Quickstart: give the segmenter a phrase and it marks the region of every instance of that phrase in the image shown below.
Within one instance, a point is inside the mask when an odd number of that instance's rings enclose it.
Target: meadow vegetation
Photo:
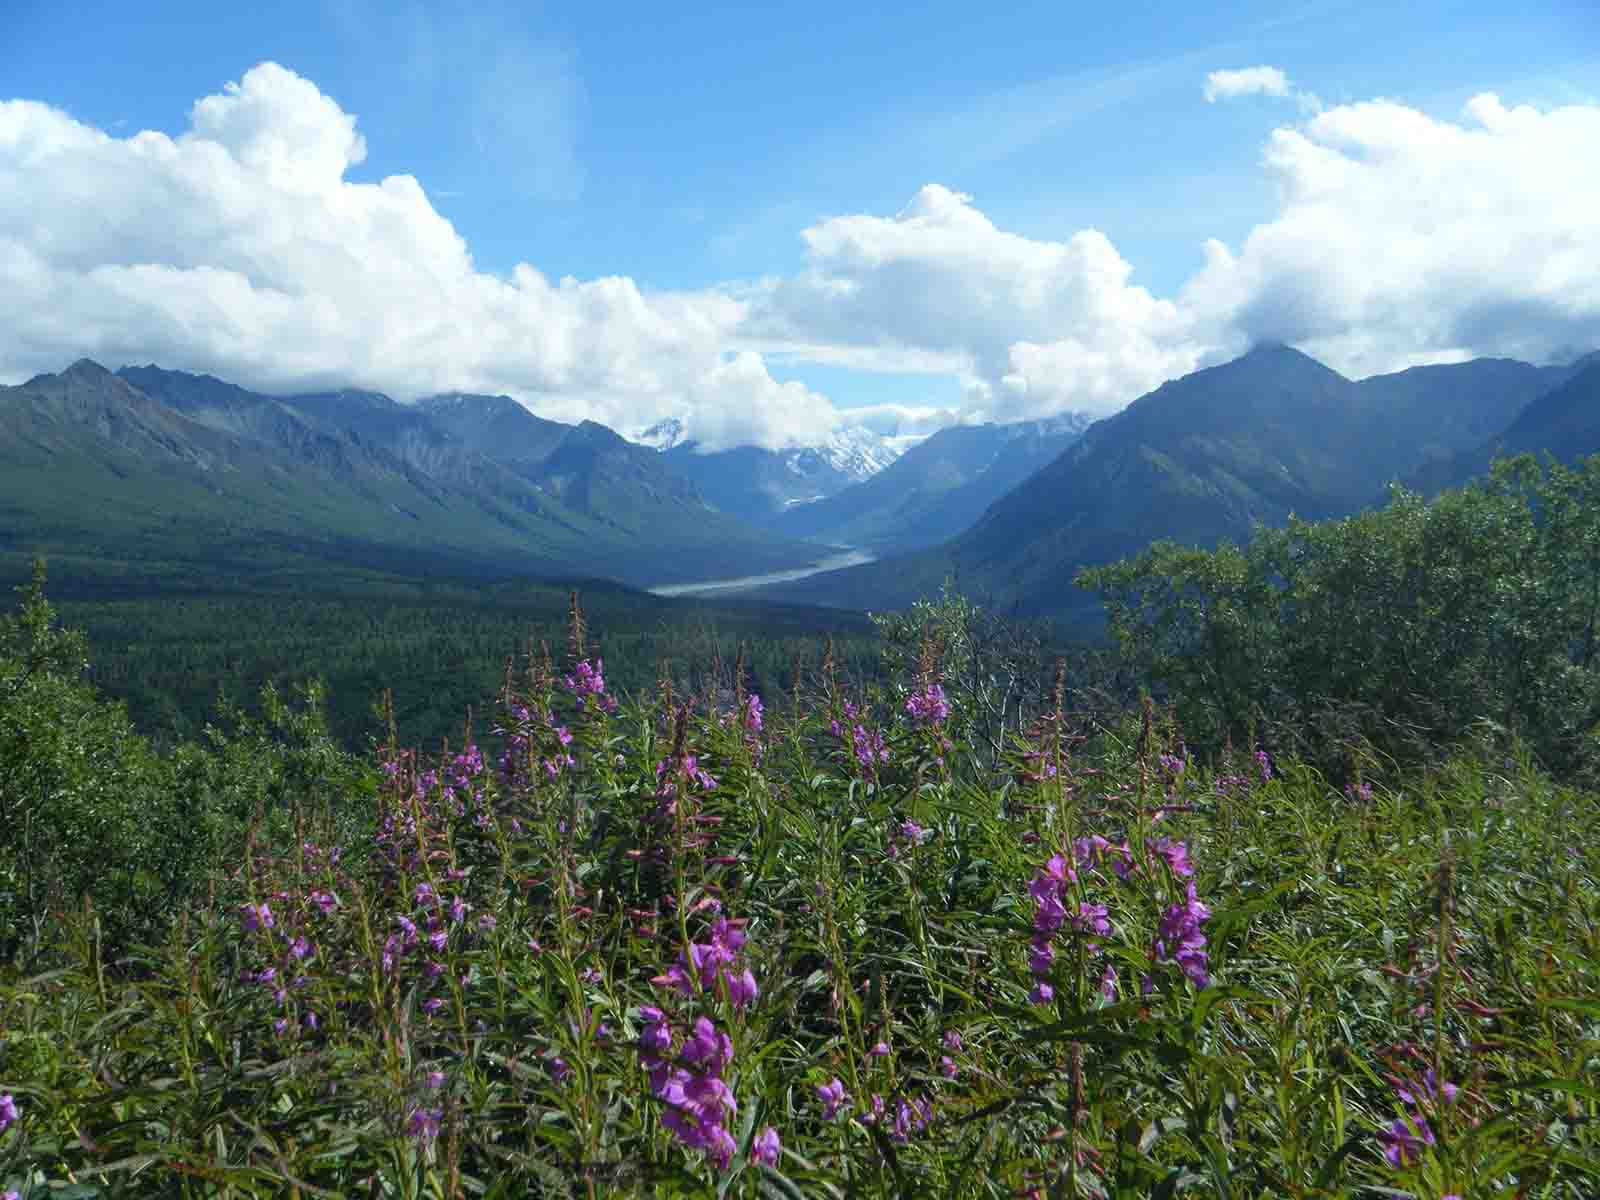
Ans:
[[[562,643],[519,656],[482,712],[442,746],[414,749],[394,735],[356,756],[329,735],[315,687],[215,723],[204,738],[156,753],[83,678],[84,640],[60,628],[37,580],[0,629],[0,1187],[21,1196],[467,1196],[1590,1197],[1600,1192],[1600,805],[1591,789],[1591,572],[1600,548],[1587,476],[1514,465],[1477,489],[1202,553],[1163,548],[1085,580],[1105,592],[1126,659],[1092,678],[1031,659],[1041,648],[952,595],[879,620],[882,667],[864,684],[822,646],[778,699],[758,692],[741,657],[620,696],[576,602]],[[1153,694],[1122,706],[1129,677]]]

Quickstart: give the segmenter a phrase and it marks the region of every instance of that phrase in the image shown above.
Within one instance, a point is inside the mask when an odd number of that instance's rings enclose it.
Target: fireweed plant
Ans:
[[[62,912],[48,970],[0,975],[0,1192],[45,1196],[991,1196],[1591,1197],[1600,1193],[1600,893],[1597,801],[1497,757],[1390,780],[1370,771],[1347,789],[1250,749],[1198,762],[1154,708],[1111,727],[1082,728],[1056,698],[995,773],[980,767],[931,640],[898,688],[853,695],[824,661],[792,712],[764,706],[742,676],[688,699],[665,678],[652,696],[626,701],[611,693],[576,606],[562,663],[542,648],[508,676],[494,716],[437,753],[379,746],[376,801],[336,836],[325,797],[292,798],[284,819],[258,822],[202,900],[173,913],[165,941],[114,957],[104,952],[95,911]]]

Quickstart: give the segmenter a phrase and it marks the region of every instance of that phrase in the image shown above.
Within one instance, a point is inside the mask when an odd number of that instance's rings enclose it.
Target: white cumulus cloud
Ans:
[[[109,362],[149,361],[202,370],[270,391],[359,384],[404,398],[447,389],[512,393],[545,415],[566,419],[590,417],[625,430],[686,410],[707,444],[726,438],[778,447],[806,442],[837,421],[826,397],[771,379],[759,354],[737,351],[731,339],[746,306],[724,292],[645,293],[629,278],[552,281],[525,263],[505,278],[478,271],[464,241],[409,175],[358,184],[346,175],[367,153],[354,118],[308,80],[268,62],[193,106],[188,130],[175,139],[154,131],[116,138],[39,102],[0,102],[0,286],[8,299],[0,321],[0,376],[14,380],[89,355]]]
[[[1211,71],[1206,78],[1202,94],[1208,102],[1251,95],[1266,95],[1276,97],[1290,96],[1290,87],[1287,75],[1279,68],[1264,65],[1240,69]]]
[[[1215,241],[1207,245],[1207,265],[1185,288],[1182,303],[1216,340],[1284,339],[1349,374],[1364,375],[1429,362],[1498,354],[1538,361],[1560,359],[1600,345],[1600,157],[1600,107],[1510,108],[1486,93],[1469,101],[1460,121],[1440,120],[1397,102],[1379,100],[1331,108],[1298,127],[1279,128],[1271,136],[1263,160],[1280,187],[1277,215],[1253,229],[1237,252]]]
[[[1100,231],[1082,230],[1062,242],[1034,240],[1001,230],[963,194],[930,183],[895,217],[853,215],[830,218],[804,231],[808,265],[795,276],[768,282],[753,295],[744,333],[788,354],[883,371],[928,370],[962,375],[972,412],[998,419],[1021,419],[1072,409],[1100,413],[1114,411],[1152,386],[1192,368],[1198,358],[1179,308],[1130,283],[1131,266]]]

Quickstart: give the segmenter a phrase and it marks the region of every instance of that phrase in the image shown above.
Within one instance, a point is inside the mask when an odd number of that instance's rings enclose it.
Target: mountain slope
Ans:
[[[971,594],[1023,612],[1044,613],[1079,609],[1087,602],[1071,585],[1078,569],[1131,554],[1159,537],[1200,545],[1247,537],[1254,522],[1280,524],[1292,513],[1312,519],[1349,513],[1371,501],[1387,481],[1415,471],[1425,455],[1457,452],[1506,411],[1514,411],[1552,377],[1535,367],[1487,360],[1353,383],[1291,347],[1269,344],[1231,362],[1169,382],[1091,429],[1051,463],[991,506],[967,532],[932,550],[801,581],[781,591],[788,598],[856,607],[894,607],[930,593],[949,575]]]
[[[571,507],[635,536],[661,536],[676,529],[678,535],[700,540],[716,537],[757,545],[770,539],[720,513],[711,511],[692,483],[669,467],[657,451],[629,442],[605,426],[590,421],[571,426],[541,418],[509,397],[454,394],[426,398],[417,406],[436,425],[467,446],[491,456],[545,493]]]
[[[1524,407],[1511,421],[1476,446],[1430,463],[1407,480],[1408,485],[1428,496],[1486,473],[1495,457],[1525,452],[1549,453],[1565,462],[1600,452],[1600,352],[1595,352],[1564,368],[1547,368],[1560,382]]]
[[[10,572],[27,556],[45,552],[72,576],[196,579],[264,573],[376,568],[400,573],[609,575],[642,585],[757,569],[799,566],[816,552],[740,527],[699,504],[697,522],[689,484],[671,482],[672,504],[652,506],[647,490],[626,522],[590,503],[565,504],[559,492],[478,451],[421,412],[374,393],[340,393],[284,399],[254,393],[216,379],[150,367],[128,368],[119,376],[85,360],[66,371],[0,389],[0,551]],[[650,454],[597,427],[562,427],[568,459],[549,459],[563,479],[593,482],[592,463],[618,451],[660,471]]]
[[[516,509],[560,528],[572,539],[584,568],[639,582],[663,582],[698,573],[743,572],[793,566],[805,560],[808,551],[710,510],[689,482],[674,474],[653,451],[631,444],[606,427],[589,421],[573,426],[541,418],[510,397],[454,393],[429,397],[405,406],[380,393],[348,390],[292,396],[279,401],[245,392],[254,402],[284,406],[328,433],[344,437],[373,454],[392,456],[421,486],[463,490],[477,499]],[[195,377],[164,371],[161,384],[173,392],[210,393]]]
[[[886,441],[865,429],[838,429],[825,445],[777,451],[748,446],[702,454],[693,440],[681,440],[682,428],[663,422],[642,434],[656,444],[668,443],[661,454],[672,469],[692,480],[706,500],[719,510],[758,525],[773,526],[784,513],[796,507],[820,501],[872,476],[893,462],[897,454]]]
[[[1547,451],[1566,462],[1600,452],[1600,355],[1593,355],[1584,361],[1584,365],[1559,386],[1526,407],[1498,440],[1498,446],[1508,453]]]
[[[1087,418],[1067,417],[1043,421],[946,427],[905,451],[898,459],[871,477],[821,501],[788,509],[773,522],[773,528],[788,534],[834,544],[864,546],[881,552],[910,550],[943,542],[971,526],[989,505],[1053,459],[1082,434]]]

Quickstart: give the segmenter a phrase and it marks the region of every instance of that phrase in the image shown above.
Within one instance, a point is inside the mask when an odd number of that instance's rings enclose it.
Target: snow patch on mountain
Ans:
[[[888,440],[871,430],[860,426],[850,426],[836,429],[830,437],[826,445],[814,448],[832,468],[859,482],[877,473],[895,461],[900,452]]]
[[[824,444],[769,452],[782,463],[784,469],[797,477],[810,478],[820,470],[827,470],[843,476],[850,482],[859,482],[874,475],[895,461],[909,444],[903,439],[888,439],[865,427],[845,426],[834,430]],[[630,440],[662,452],[693,441],[685,422],[681,418],[669,417],[636,432]]]

